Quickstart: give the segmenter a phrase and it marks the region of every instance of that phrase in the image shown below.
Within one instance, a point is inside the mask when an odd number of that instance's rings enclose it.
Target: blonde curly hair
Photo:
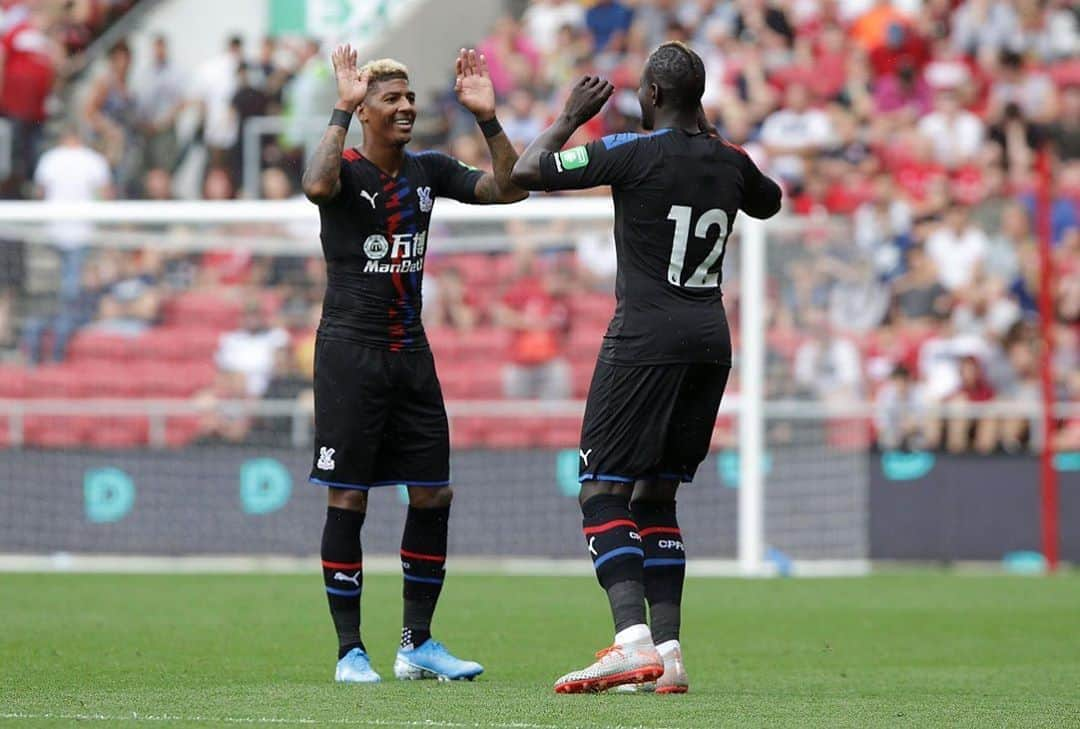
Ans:
[[[384,58],[369,61],[362,65],[358,70],[361,75],[367,71],[370,75],[372,82],[378,82],[393,79],[405,79],[407,82],[409,78],[407,67],[402,63],[394,59],[388,58]]]

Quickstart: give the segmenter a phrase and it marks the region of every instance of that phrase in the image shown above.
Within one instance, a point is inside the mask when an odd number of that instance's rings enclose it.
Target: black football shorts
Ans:
[[[707,455],[720,403],[730,370],[730,366],[713,363],[688,363],[641,366],[624,366],[598,361],[589,389],[579,452],[579,479],[632,483],[638,480],[659,478],[681,482],[691,482],[698,467]]]
[[[397,485],[438,487],[449,485],[449,430],[444,402],[431,351],[392,352],[341,340],[319,337],[316,342],[314,382],[315,408],[315,438],[311,482],[330,487],[357,489]]]

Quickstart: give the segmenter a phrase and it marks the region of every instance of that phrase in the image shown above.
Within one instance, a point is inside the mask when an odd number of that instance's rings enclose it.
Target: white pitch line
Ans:
[[[21,720],[25,721],[46,720],[117,722],[195,722],[245,725],[299,725],[344,724],[375,727],[416,727],[436,729],[575,729],[668,729],[679,729],[675,727],[665,727],[641,725],[601,725],[595,724],[581,725],[541,724],[522,722],[499,723],[491,722],[473,722],[469,723],[435,720],[332,719],[287,718],[275,717],[224,717],[190,716],[163,714],[142,714],[134,713],[127,715],[38,713],[37,713],[0,713],[0,720]]]

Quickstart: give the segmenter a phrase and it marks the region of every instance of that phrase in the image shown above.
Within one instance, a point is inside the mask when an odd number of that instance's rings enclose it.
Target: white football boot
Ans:
[[[617,687],[616,691],[629,693],[638,692],[654,692],[660,694],[679,694],[688,692],[689,685],[687,673],[683,662],[680,645],[677,640],[670,640],[657,646],[657,650],[661,656],[664,666],[664,674],[654,682],[646,682],[639,684],[625,684]]]
[[[599,692],[616,686],[654,681],[663,675],[664,665],[660,655],[652,643],[647,627],[641,626],[645,631],[644,639],[635,640],[620,640],[621,632],[614,644],[596,654],[597,661],[584,669],[566,674],[557,681],[554,687],[556,693],[574,693]],[[630,631],[640,626],[634,626],[626,631]]]

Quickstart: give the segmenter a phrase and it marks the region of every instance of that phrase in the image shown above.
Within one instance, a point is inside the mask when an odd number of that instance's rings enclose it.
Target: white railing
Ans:
[[[201,415],[216,411],[255,417],[291,418],[292,424],[292,445],[299,447],[309,445],[312,408],[292,400],[220,400],[212,407],[190,399],[86,398],[74,399],[43,398],[39,399],[0,399],[0,419],[7,419],[10,442],[17,447],[24,445],[24,420],[29,416],[84,417],[121,417],[144,416],[149,420],[149,448],[165,447],[166,418]],[[585,405],[583,400],[461,400],[446,402],[449,417],[532,418],[582,417]],[[801,400],[764,401],[761,410],[762,421],[780,419],[806,421],[859,420],[870,422],[877,412],[872,402],[833,404]],[[1039,420],[1043,413],[1041,403],[1024,401],[1001,401],[982,403],[949,403],[926,407],[918,412],[926,418],[1019,418]],[[740,417],[743,398],[733,396],[726,399],[720,407],[720,417]],[[1055,403],[1054,414],[1058,418],[1080,417],[1080,402]]]

